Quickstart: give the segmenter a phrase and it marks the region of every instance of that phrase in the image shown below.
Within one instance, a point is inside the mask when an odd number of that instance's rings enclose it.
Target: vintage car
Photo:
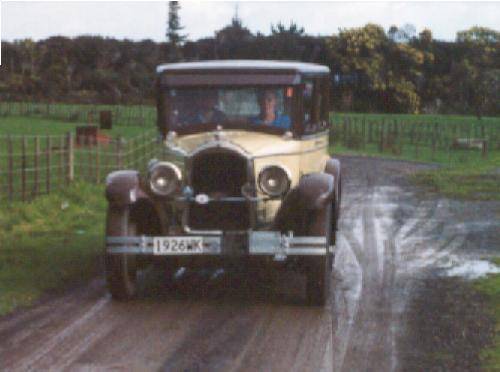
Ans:
[[[221,267],[283,269],[296,270],[306,275],[307,300],[312,304],[324,305],[329,293],[341,194],[340,162],[328,156],[329,138],[329,68],[320,65],[295,62],[232,60],[165,64],[157,67],[157,123],[160,134],[158,157],[149,161],[143,171],[123,170],[110,173],[106,182],[106,194],[109,204],[107,219],[105,263],[108,286],[113,298],[122,300],[132,298],[137,292],[138,271],[152,263],[162,263],[171,270],[182,267]]]

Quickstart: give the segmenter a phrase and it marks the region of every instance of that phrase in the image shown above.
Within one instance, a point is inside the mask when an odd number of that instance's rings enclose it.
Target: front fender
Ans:
[[[334,158],[330,158],[326,163],[325,170],[325,172],[334,176],[335,180],[335,199],[336,203],[335,203],[337,210],[340,206],[341,196],[341,164],[339,160]],[[337,213],[338,215],[338,210]]]
[[[304,233],[313,215],[322,210],[331,203],[335,196],[335,179],[333,175],[325,173],[314,173],[302,177],[299,182],[298,186],[291,190],[284,199],[276,215],[274,223],[274,228],[284,232],[291,230],[298,234]]]
[[[109,174],[106,179],[106,187],[105,194],[109,204],[116,206],[124,206],[133,204],[139,199],[148,198],[147,194],[141,189],[140,184],[139,172],[131,170],[123,170],[121,171],[116,171]]]

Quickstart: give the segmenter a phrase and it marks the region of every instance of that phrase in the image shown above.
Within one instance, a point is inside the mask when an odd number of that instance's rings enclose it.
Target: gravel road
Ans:
[[[430,166],[413,163],[364,158],[346,157],[342,159],[343,183],[342,216],[334,270],[331,300],[324,308],[303,306],[305,282],[301,275],[281,273],[271,277],[219,271],[178,273],[174,281],[168,285],[159,272],[148,272],[139,298],[129,303],[114,303],[108,295],[102,278],[97,278],[87,285],[0,320],[0,370],[82,370],[251,371],[402,371],[400,344],[406,335],[405,315],[416,286],[432,270],[447,270],[464,256],[464,249],[471,240],[492,231],[491,216],[477,213],[466,221],[461,220],[453,202],[438,198],[422,199],[405,179],[405,175]]]

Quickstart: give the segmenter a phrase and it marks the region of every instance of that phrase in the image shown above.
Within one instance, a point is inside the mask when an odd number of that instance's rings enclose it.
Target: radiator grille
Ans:
[[[207,194],[212,197],[236,197],[241,196],[241,188],[247,181],[248,166],[245,158],[236,153],[227,151],[221,152],[211,152],[198,154],[192,161],[191,174],[192,185],[195,195],[202,193]],[[247,203],[237,202],[212,202],[206,205],[201,205],[194,203],[189,206],[189,227],[196,229],[243,230],[249,228],[249,213]]]

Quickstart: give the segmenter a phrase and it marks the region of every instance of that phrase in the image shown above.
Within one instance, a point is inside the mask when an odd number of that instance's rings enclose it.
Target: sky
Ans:
[[[500,2],[320,2],[280,1],[276,2],[252,1],[233,2],[181,1],[180,20],[185,32],[190,40],[213,36],[215,31],[230,23],[236,11],[244,26],[253,32],[270,33],[271,24],[275,24],[280,21],[287,25],[292,21],[305,28],[306,33],[312,35],[333,35],[341,28],[360,27],[369,22],[379,24],[387,30],[392,25],[402,26],[408,23],[415,25],[417,33],[426,27],[432,30],[434,38],[444,40],[455,40],[456,32],[477,25],[500,30]],[[11,41],[17,39],[29,38],[38,40],[57,35],[72,37],[80,35],[98,35],[120,39],[165,41],[165,31],[168,5],[166,1],[158,2],[115,2],[97,1],[25,2],[1,1],[1,39]]]

